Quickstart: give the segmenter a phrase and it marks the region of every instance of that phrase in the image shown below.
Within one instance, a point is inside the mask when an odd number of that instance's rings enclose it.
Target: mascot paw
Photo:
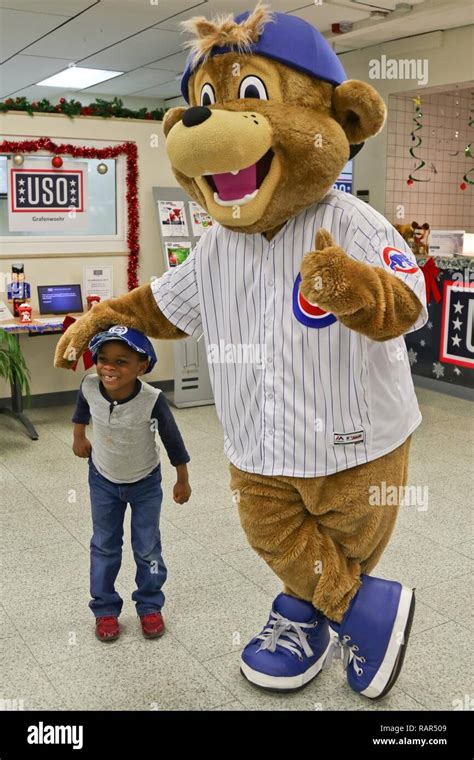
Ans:
[[[303,296],[310,302],[328,311],[336,314],[343,311],[350,286],[351,259],[347,255],[340,247],[336,245],[330,233],[324,229],[319,229],[316,235],[315,244],[316,250],[305,255],[301,265],[301,281],[300,290]]]
[[[79,319],[67,329],[60,339],[56,347],[54,359],[54,367],[59,368],[72,369],[80,357],[87,349],[90,340],[100,329],[95,312],[93,316],[93,313],[98,307],[94,306],[90,313],[85,315]]]

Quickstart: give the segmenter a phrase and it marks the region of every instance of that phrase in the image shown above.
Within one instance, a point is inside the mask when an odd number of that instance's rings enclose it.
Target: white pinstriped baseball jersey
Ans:
[[[308,304],[299,293],[299,271],[303,256],[314,248],[316,230],[326,228],[351,258],[389,270],[412,288],[424,306],[421,315],[408,332],[418,329],[427,321],[424,278],[409,247],[384,216],[350,194],[332,190],[323,200],[287,222],[270,242],[262,234],[235,233],[216,223],[201,239],[187,260],[151,283],[156,302],[169,321],[187,333],[197,337],[204,333],[216,409],[225,431],[224,452],[236,467],[254,473],[308,477],[326,475],[378,458],[399,446],[421,422],[403,336],[384,342],[373,341],[345,327],[335,317]]]

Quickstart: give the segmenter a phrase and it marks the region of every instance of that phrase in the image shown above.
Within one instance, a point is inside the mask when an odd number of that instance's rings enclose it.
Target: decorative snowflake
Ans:
[[[423,340],[420,340],[420,346],[423,347],[427,344],[426,343],[425,340],[421,339]]]
[[[417,361],[417,352],[414,351],[413,348],[410,348],[408,352],[407,351],[410,364],[412,367]]]
[[[454,367],[454,373],[459,376],[463,373],[461,371],[458,366]]]
[[[427,324],[427,328],[431,330],[433,327],[433,323],[430,321],[428,321]]]
[[[433,365],[433,369],[432,371],[438,380],[440,377],[444,377],[445,369],[443,365],[439,362],[434,362]]]

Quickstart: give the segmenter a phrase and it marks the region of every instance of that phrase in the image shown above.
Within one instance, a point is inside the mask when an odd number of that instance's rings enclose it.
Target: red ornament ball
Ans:
[[[412,184],[413,186],[413,181],[412,179],[408,179],[407,181],[407,185],[411,186]]]
[[[66,98],[60,98],[60,104],[64,104],[66,102],[65,99]]]
[[[460,189],[463,190],[465,190],[467,187],[466,183],[464,182],[463,181],[460,185]]]
[[[59,156],[54,156],[51,162],[54,168],[60,168],[63,164],[63,159]]]

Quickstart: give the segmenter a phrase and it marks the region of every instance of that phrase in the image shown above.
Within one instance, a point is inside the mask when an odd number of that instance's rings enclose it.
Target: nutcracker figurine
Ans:
[[[11,283],[9,284],[7,297],[9,301],[13,302],[13,312],[16,317],[20,316],[19,306],[30,298],[30,284],[25,281],[24,266],[22,263],[13,263],[12,268]]]

